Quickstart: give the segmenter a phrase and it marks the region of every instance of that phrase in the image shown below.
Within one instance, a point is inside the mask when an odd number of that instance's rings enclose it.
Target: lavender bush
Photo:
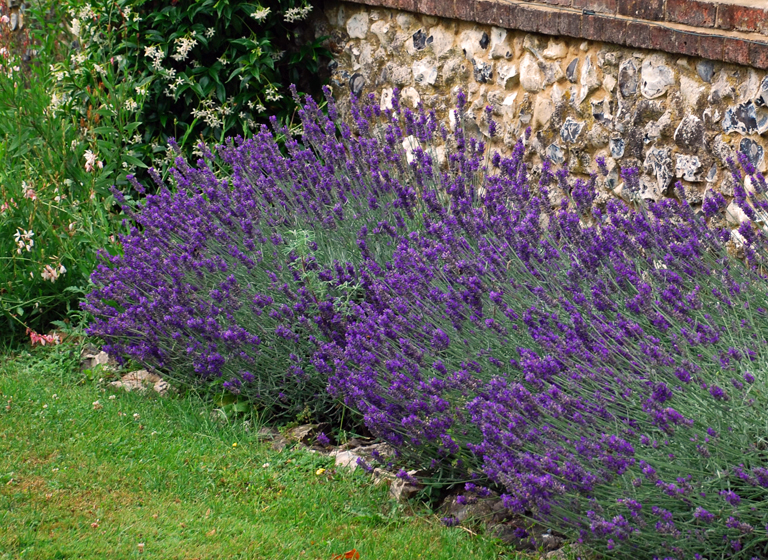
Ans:
[[[103,258],[87,308],[97,316],[91,332],[105,338],[112,352],[128,355],[185,382],[227,388],[278,414],[292,414],[311,404],[318,415],[333,417],[341,399],[360,412],[370,430],[393,444],[406,459],[466,483],[467,500],[498,489],[511,513],[537,518],[587,544],[619,556],[682,558],[748,558],[768,556],[768,515],[759,504],[768,497],[765,318],[768,302],[763,271],[766,237],[758,227],[768,209],[766,180],[746,161],[733,165],[737,203],[749,217],[734,233],[709,227],[708,220],[725,209],[726,200],[710,192],[699,214],[686,203],[682,185],[677,185],[678,200],[594,203],[602,177],[574,178],[545,164],[537,181],[528,174],[522,139],[510,158],[488,157],[483,143],[465,137],[461,127],[447,132],[432,115],[394,108],[383,115],[374,103],[353,105],[354,130],[325,116],[310,99],[302,113],[304,139],[288,143],[289,156],[282,156],[266,128],[253,141],[231,140],[193,168],[178,158],[175,194],[164,188],[135,215],[136,227],[124,241],[125,255]],[[637,170],[622,172],[626,191],[638,192]],[[448,147],[441,166],[438,143]]]

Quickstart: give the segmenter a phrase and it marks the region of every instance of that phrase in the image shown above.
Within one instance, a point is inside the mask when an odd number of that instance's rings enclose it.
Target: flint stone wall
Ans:
[[[354,3],[330,1],[314,23],[316,36],[329,36],[328,46],[338,54],[331,66],[333,91],[341,107],[349,103],[351,93],[361,96],[373,93],[383,108],[389,106],[396,90],[402,105],[416,107],[420,102],[446,122],[453,119],[457,91],[462,88],[468,97],[465,120],[468,132],[489,141],[491,150],[507,153],[529,126],[533,131],[526,145],[535,175],[544,157],[582,175],[596,171],[595,157],[604,157],[611,172],[601,184],[601,201],[612,195],[627,197],[619,174],[620,168],[639,167],[641,174],[641,198],[657,200],[674,194],[672,186],[678,179],[684,184],[689,201],[697,208],[709,188],[731,197],[734,186],[725,160],[743,151],[761,172],[766,170],[766,134],[768,130],[768,78],[765,70],[651,50],[639,50],[608,43],[541,34]],[[733,202],[719,220],[734,225],[746,218]],[[499,128],[495,139],[488,139],[488,124],[483,110],[489,105]]]

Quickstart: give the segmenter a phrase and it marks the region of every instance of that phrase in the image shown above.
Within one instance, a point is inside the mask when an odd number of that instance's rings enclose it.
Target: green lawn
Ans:
[[[154,395],[103,392],[95,382],[86,381],[78,370],[78,347],[64,345],[0,359],[0,559],[115,558],[200,559],[327,559],[355,548],[362,560],[461,559],[516,558],[502,544],[458,529],[444,528],[436,517],[417,506],[400,506],[388,499],[386,486],[374,487],[363,472],[334,472],[332,459],[292,449],[277,452],[242,425],[221,425],[211,419],[210,408],[197,396],[159,398]]]

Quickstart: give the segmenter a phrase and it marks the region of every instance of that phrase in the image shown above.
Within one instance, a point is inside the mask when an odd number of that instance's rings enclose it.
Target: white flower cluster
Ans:
[[[184,83],[184,79],[178,76],[174,81],[169,83],[164,92],[167,97],[175,98],[177,88]]]
[[[191,37],[184,37],[180,38],[176,38],[174,42],[176,46],[176,53],[171,56],[174,60],[179,61],[179,62],[185,60],[188,56],[190,51],[198,44],[197,40]]]
[[[304,20],[309,14],[312,10],[312,5],[307,5],[302,7],[291,8],[284,13],[284,20],[289,23],[291,23]]]
[[[202,109],[195,109],[192,111],[193,117],[201,119],[212,128],[219,128],[223,126],[224,118],[232,113],[232,108],[228,106],[224,105],[216,107],[212,99],[207,99],[201,102]]]
[[[258,21],[262,21],[268,16],[271,11],[272,10],[268,7],[266,8],[261,8],[251,14],[251,17]]]
[[[64,104],[68,100],[68,96],[65,94],[60,94],[55,92],[51,95],[51,99],[49,105],[45,110],[45,114],[51,115],[55,114]]]
[[[122,12],[123,17],[128,21],[133,21],[131,22],[138,23],[143,19],[137,14],[132,14],[130,5],[129,7],[124,8]]]
[[[70,15],[80,20],[95,19],[98,17],[96,12],[90,4],[86,4],[78,10],[70,10]]]
[[[61,69],[60,65],[55,65],[51,64],[49,68],[53,76],[57,82],[62,82],[66,78],[70,76],[69,72],[63,69]],[[2,49],[0,49],[0,54],[2,54]]]
[[[158,71],[162,69],[161,63],[165,55],[161,49],[157,46],[147,46],[144,53],[146,57],[153,59],[152,66],[153,68]]]
[[[274,86],[275,85],[269,85],[265,93],[265,98],[269,101],[277,101],[283,98],[282,94],[279,94]]]
[[[131,112],[137,111],[138,107],[138,103],[132,98],[130,98],[125,101],[125,109]]]
[[[73,54],[69,57],[73,66],[81,66],[87,59],[87,55],[81,51],[77,53]]]
[[[23,250],[30,251],[34,245],[34,239],[33,241],[34,232],[31,230],[27,231],[21,228],[17,228],[17,231],[14,235],[14,240],[17,246],[17,253],[21,254]]]
[[[206,38],[212,38],[215,34],[215,28],[207,28],[204,34]]]
[[[255,103],[254,101],[250,100],[247,103],[249,109],[257,111],[258,113],[262,113],[266,111],[266,108],[260,103]]]

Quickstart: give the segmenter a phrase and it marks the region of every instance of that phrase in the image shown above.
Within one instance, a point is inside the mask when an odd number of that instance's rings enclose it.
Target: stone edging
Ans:
[[[500,1],[486,0],[355,0],[357,3],[497,26],[505,28],[556,36],[564,36],[611,43],[628,47],[648,49],[705,58],[764,69],[768,67],[768,9],[690,0],[576,0]]]

